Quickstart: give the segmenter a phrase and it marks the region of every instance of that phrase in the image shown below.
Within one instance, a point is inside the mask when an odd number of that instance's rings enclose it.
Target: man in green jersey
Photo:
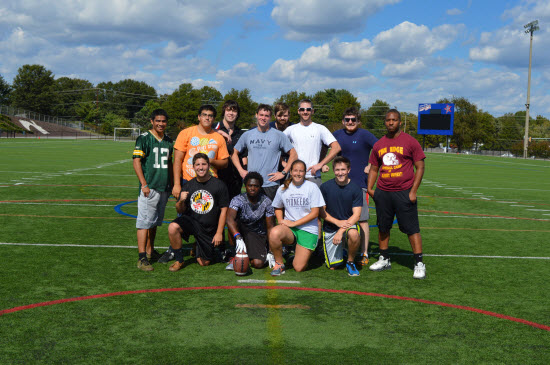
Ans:
[[[166,204],[171,193],[173,140],[164,134],[167,124],[168,115],[164,109],[155,109],[151,115],[151,122],[152,128],[138,137],[133,154],[133,166],[139,180],[140,188],[138,200],[138,214],[136,222],[139,259],[137,267],[144,271],[152,271],[153,268],[148,259],[157,259],[161,256],[154,248],[157,226],[162,225]]]

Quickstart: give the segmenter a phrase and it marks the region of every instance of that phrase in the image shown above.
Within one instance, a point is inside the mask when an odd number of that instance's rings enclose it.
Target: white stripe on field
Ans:
[[[10,243],[0,242],[0,245],[25,246],[35,246],[58,247],[69,247],[92,248],[114,248],[137,249],[137,246],[109,245],[93,245],[71,244],[57,244],[35,243]],[[428,254],[424,253],[423,256],[438,257],[448,257],[471,258],[480,258],[503,259],[535,259],[550,260],[550,257],[534,257],[512,256],[503,256],[481,255],[463,255],[441,254]],[[390,253],[390,255],[401,256],[412,256],[414,253]],[[369,255],[379,254],[379,252],[369,252]],[[156,248],[162,249],[166,249],[169,247],[164,247],[156,246]],[[190,248],[183,247],[184,250],[190,250]]]
[[[504,219],[513,220],[518,218],[512,217],[502,217],[482,216],[466,216],[458,215],[460,216],[446,215],[433,215],[419,214],[419,217],[426,217],[447,218],[458,218],[479,219]]]
[[[302,283],[300,281],[282,280],[268,280],[250,279],[246,279],[244,280],[238,280],[239,283],[272,283],[276,284],[277,283],[294,284],[298,284]]]
[[[542,209],[525,209],[528,211],[535,211],[546,212],[550,211],[550,210]]]

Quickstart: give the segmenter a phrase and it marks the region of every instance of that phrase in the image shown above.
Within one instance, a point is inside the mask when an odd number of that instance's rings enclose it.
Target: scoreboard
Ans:
[[[417,134],[432,135],[453,135],[454,117],[454,111],[455,105],[451,102],[446,104],[419,104],[418,115],[418,123]]]

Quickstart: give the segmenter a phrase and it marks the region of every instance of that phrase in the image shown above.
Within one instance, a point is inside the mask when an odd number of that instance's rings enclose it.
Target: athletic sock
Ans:
[[[174,254],[175,256],[175,260],[181,263],[181,262],[185,261],[183,259],[183,249],[181,248],[179,249],[173,249]]]
[[[419,262],[423,262],[423,254],[421,253],[417,253],[419,254],[414,254],[415,264],[418,264]]]
[[[380,249],[380,257],[383,257],[385,259],[389,259],[388,249]]]
[[[139,255],[139,260],[146,258],[146,252],[140,252]]]

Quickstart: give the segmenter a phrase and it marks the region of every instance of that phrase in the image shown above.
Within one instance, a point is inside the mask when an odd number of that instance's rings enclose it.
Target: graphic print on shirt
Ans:
[[[191,195],[190,202],[191,209],[198,214],[206,214],[212,210],[214,202],[213,196],[208,191],[204,190],[197,190]]]
[[[190,176],[194,177],[196,176],[195,172],[193,168],[193,158],[195,154],[199,153],[203,153],[207,155],[210,159],[214,159],[218,148],[217,143],[214,139],[201,138],[194,136],[196,137],[192,137],[189,143],[190,146],[189,151],[189,157],[187,163],[186,171]],[[212,175],[215,175],[211,165],[209,170]]]
[[[401,177],[403,173],[401,172],[392,173],[392,171],[401,169],[402,165],[399,160],[399,156],[403,154],[403,147],[393,147],[393,146],[389,148],[389,153],[386,148],[379,151],[379,155],[383,154],[382,159],[383,165],[380,169],[386,173],[381,173],[381,177],[384,178],[397,177]]]
[[[310,201],[309,197],[301,195],[295,194],[293,194],[288,197],[285,198],[285,207],[300,208],[309,208],[310,206]]]

